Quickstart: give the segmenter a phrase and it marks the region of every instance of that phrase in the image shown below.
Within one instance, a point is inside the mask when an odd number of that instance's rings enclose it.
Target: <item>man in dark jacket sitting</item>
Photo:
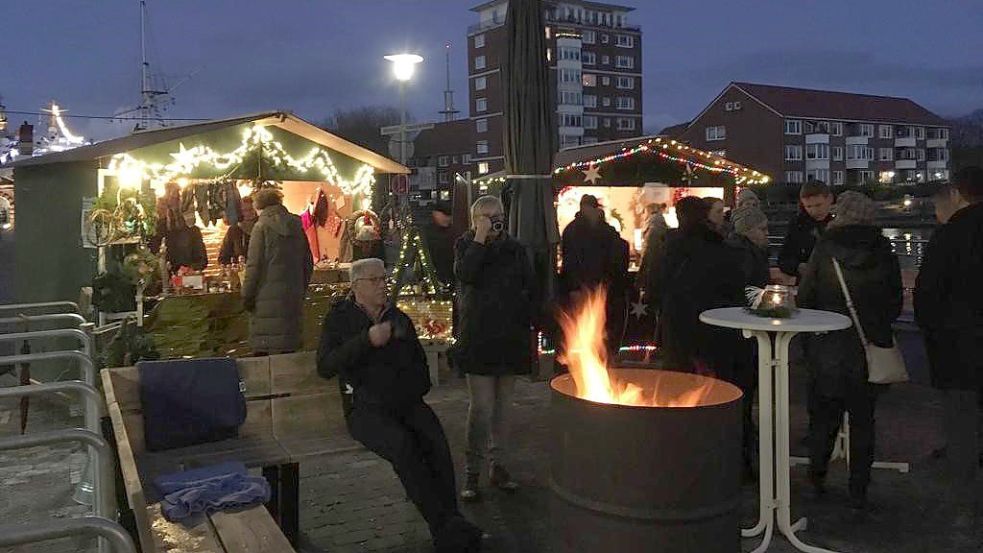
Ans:
[[[409,317],[388,301],[384,263],[379,259],[369,258],[353,262],[351,269],[351,294],[334,305],[325,318],[317,357],[318,373],[328,379],[338,374],[343,392],[346,422],[351,436],[391,463],[407,494],[427,521],[438,552],[476,552],[480,546],[481,532],[461,516],[457,504],[454,468],[446,437],[439,419],[422,398],[431,387],[425,354]]]

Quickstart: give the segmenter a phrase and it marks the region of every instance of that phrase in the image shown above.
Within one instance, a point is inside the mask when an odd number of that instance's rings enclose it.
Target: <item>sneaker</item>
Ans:
[[[498,465],[492,465],[490,473],[490,485],[496,487],[504,491],[511,492],[516,491],[519,487],[518,483],[513,480],[506,469]]]
[[[470,473],[466,475],[466,482],[460,493],[460,499],[464,502],[476,502],[481,499],[481,495],[479,487],[479,474],[472,474]]]

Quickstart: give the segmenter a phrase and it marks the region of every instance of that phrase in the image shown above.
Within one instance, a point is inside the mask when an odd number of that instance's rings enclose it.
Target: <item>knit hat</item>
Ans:
[[[760,200],[754,191],[748,188],[744,188],[738,193],[737,198],[736,204],[739,208],[750,202],[751,203],[756,206],[760,205]]]
[[[757,207],[751,206],[744,206],[735,209],[731,213],[731,217],[735,232],[741,235],[745,235],[750,231],[760,226],[768,223],[767,217],[763,211]]]
[[[848,191],[840,194],[837,198],[833,209],[834,219],[829,223],[829,227],[839,227],[851,225],[865,225],[869,226],[874,224],[877,208],[873,201],[865,195],[861,193],[853,191]]]

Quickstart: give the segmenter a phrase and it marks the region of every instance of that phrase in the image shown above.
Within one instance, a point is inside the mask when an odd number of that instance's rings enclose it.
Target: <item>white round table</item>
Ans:
[[[790,507],[789,410],[789,366],[788,351],[791,340],[797,333],[817,333],[848,329],[852,324],[848,317],[835,313],[801,308],[790,318],[774,319],[757,316],[740,307],[707,310],[700,315],[700,321],[709,325],[742,330],[745,338],[756,338],[758,343],[759,375],[759,521],[753,528],[742,530],[742,537],[754,537],[764,533],[763,541],[752,553],[760,553],[768,549],[777,519],[778,529],[796,549],[809,553],[836,553],[829,550],[805,544],[794,534],[806,527],[807,521],[804,517],[792,525]]]

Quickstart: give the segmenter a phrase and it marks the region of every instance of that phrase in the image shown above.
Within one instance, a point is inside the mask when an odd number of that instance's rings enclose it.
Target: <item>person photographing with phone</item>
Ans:
[[[533,275],[524,247],[506,233],[503,205],[496,196],[484,196],[475,201],[471,209],[472,229],[460,237],[455,244],[454,272],[458,281],[459,331],[454,353],[455,363],[466,375],[470,397],[466,436],[466,481],[460,495],[463,501],[480,500],[480,476],[487,462],[490,485],[504,491],[513,492],[519,487],[505,468],[515,375],[529,373],[531,366],[531,339],[530,328],[534,302]]]
[[[389,301],[384,263],[376,257],[353,262],[350,270],[351,294],[334,304],[324,320],[317,358],[318,373],[325,378],[339,377],[347,426],[352,437],[392,464],[408,496],[428,523],[436,550],[440,553],[472,553],[480,550],[482,534],[478,528],[463,518],[458,509],[454,468],[447,440],[440,421],[423,399],[431,386],[425,353],[409,317]]]

